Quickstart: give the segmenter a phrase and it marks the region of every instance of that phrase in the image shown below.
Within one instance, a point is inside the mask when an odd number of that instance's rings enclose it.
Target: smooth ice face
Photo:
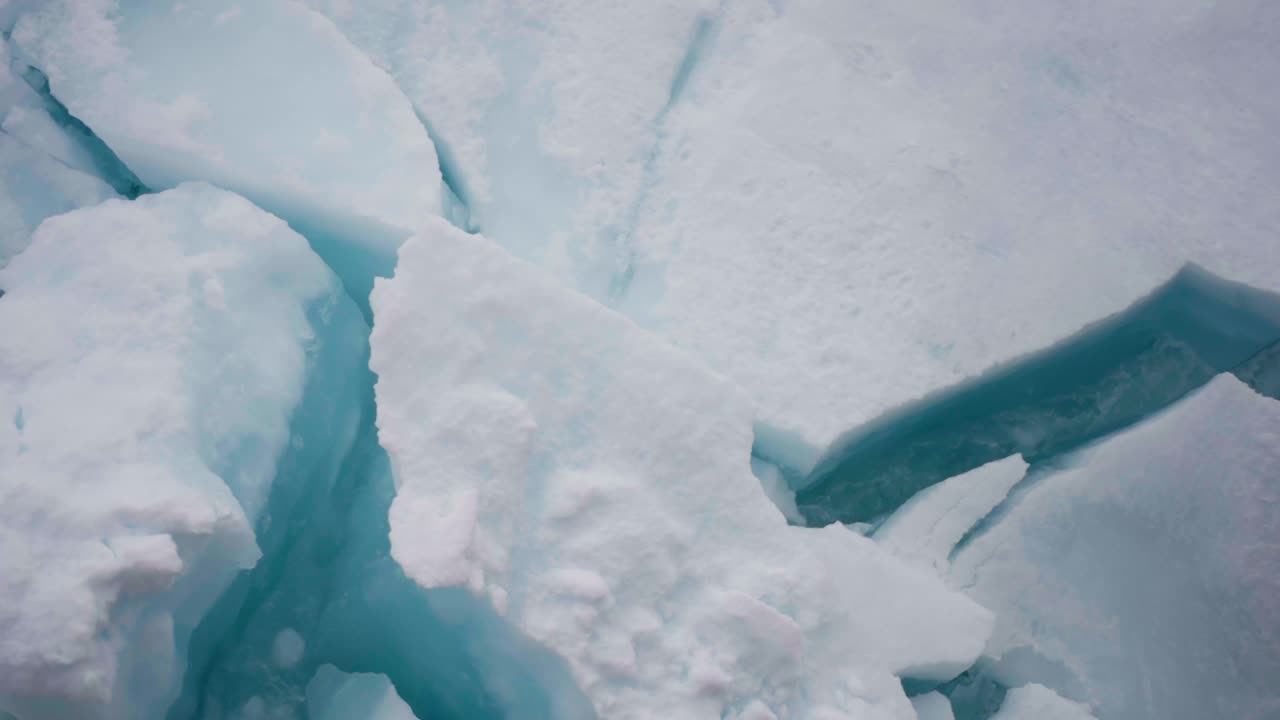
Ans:
[[[390,511],[392,553],[409,577],[426,587],[462,585],[487,598],[518,627],[565,658],[601,717],[793,717],[912,717],[895,673],[944,680],[961,671],[982,647],[990,619],[985,611],[841,526],[807,529],[788,526],[749,470],[752,406],[737,388],[608,309],[570,291],[486,241],[440,223],[402,248],[395,278],[375,287],[371,366],[377,374],[378,436],[390,455],[398,492]]]
[[[949,700],[938,692],[931,692],[910,699],[918,720],[955,720]]]
[[[987,649],[995,675],[1008,685],[1039,682],[1093,707],[1100,717],[1151,718],[1268,717],[1279,711],[1280,629],[1280,443],[1280,403],[1261,396],[1233,377],[1225,374],[1159,416],[1069,458],[1064,469],[1042,475],[953,558],[950,580],[996,614],[996,631]]]
[[[235,572],[258,560],[253,524],[261,512],[283,450],[327,444],[328,438],[290,432],[291,413],[300,402],[319,331],[336,302],[348,302],[335,277],[286,224],[230,193],[202,185],[188,185],[130,202],[117,200],[50,219],[36,231],[31,246],[0,272],[0,416],[0,645],[0,706],[27,720],[74,718],[161,718],[181,678],[187,635]]]
[[[441,181],[432,141],[393,81],[350,44],[329,20],[293,0],[150,2],[143,0],[52,0],[18,20],[12,39],[48,77],[54,94],[101,137],[148,186],[162,188],[195,178],[237,191],[295,225],[338,270],[359,302],[363,302],[375,271],[389,272],[396,244],[425,218],[442,210]]]

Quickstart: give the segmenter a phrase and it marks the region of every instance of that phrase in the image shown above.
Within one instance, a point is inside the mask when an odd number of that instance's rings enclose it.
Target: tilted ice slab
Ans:
[[[614,247],[630,233],[638,205],[655,179],[651,163],[670,108],[679,102],[686,82],[712,41],[721,3],[714,0],[652,0],[640,3],[598,2],[587,0],[483,0],[461,3],[444,0],[307,0],[308,4],[330,16],[357,46],[390,72],[432,128],[446,180],[468,208],[471,225],[524,258],[541,262],[595,296],[606,295],[618,263]]]
[[[1081,9],[1063,0],[989,11],[985,3],[801,0],[770,9],[762,2],[730,5],[719,22],[716,41],[667,117],[650,190],[631,236],[632,276],[618,307],[747,388],[759,404],[760,452],[805,473],[834,438],[900,404],[1052,343],[1134,302],[1191,260],[1226,278],[1271,290],[1280,289],[1280,263],[1278,142],[1270,129],[1280,122],[1280,103],[1271,88],[1280,67],[1280,47],[1271,41],[1280,25],[1280,7],[1255,0],[1224,5],[1181,0],[1156,6],[1133,0]]]
[[[242,198],[204,185],[187,185],[131,202],[115,200],[46,220],[29,246],[0,273],[0,414],[0,648],[0,706],[26,720],[73,718],[161,718],[181,678],[187,635],[234,573],[259,558],[253,530],[283,452],[338,444],[327,437],[290,433],[290,416],[303,395],[307,374],[323,347],[317,338],[337,302],[349,302],[336,279],[295,232]]]
[[[21,76],[23,65],[12,61],[7,41],[0,37],[0,267],[27,245],[34,230],[45,218],[108,199],[116,195],[112,188],[95,174],[93,159],[49,114],[42,99]]]
[[[426,217],[442,209],[440,173],[431,140],[391,78],[351,45],[330,21],[294,0],[150,2],[139,0],[51,0],[17,20],[13,41],[48,75],[53,93],[100,136],[149,187],[162,188],[190,179],[206,180],[238,192],[294,224],[341,273],[356,298],[365,297],[375,271],[389,272],[396,244]]]
[[[470,236],[441,222],[402,247],[395,277],[375,286],[371,368],[377,373],[378,428],[399,489],[390,511],[392,553],[409,577],[426,587],[462,585],[486,597],[520,629],[563,656],[601,718],[913,717],[895,674],[947,679],[981,651],[990,618],[984,610],[842,526],[808,530],[787,525],[750,472],[752,406],[733,385],[601,305],[567,289],[480,237]]]
[[[1000,504],[1024,476],[1029,465],[1020,457],[1015,456],[991,463],[923,490],[890,517],[874,534],[874,539],[895,554],[912,563],[938,571],[946,571],[950,554],[970,530]]]
[[[1038,478],[952,559],[950,580],[996,613],[996,631],[987,649],[996,678],[1010,685],[1036,681],[1093,707],[1100,717],[1147,718],[1270,717],[1280,711],[1280,565],[1280,402],[1259,395],[1231,375],[1223,375],[1160,415],[1069,458],[1064,469]]]

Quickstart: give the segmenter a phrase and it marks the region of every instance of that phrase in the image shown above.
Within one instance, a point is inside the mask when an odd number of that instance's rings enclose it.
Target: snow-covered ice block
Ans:
[[[1020,687],[1011,689],[1007,694],[999,710],[992,716],[992,720],[1096,720],[1085,706],[1065,699],[1044,686],[1032,683]]]
[[[597,297],[606,294],[617,264],[614,246],[631,231],[637,206],[653,181],[651,162],[669,108],[675,104],[713,34],[719,5],[715,0],[660,0],[638,3],[579,0],[485,0],[463,3],[446,0],[307,0],[308,4],[330,16],[360,48],[391,73],[430,125],[447,181],[469,211],[470,224],[520,256],[541,262]]]
[[[1280,402],[1259,395],[1233,376],[1224,374],[1164,413],[1065,460],[1065,468],[1039,477],[952,559],[951,581],[996,613],[996,630],[986,650],[996,678],[1010,686],[1036,681],[1091,707],[1102,717],[1147,718],[1272,717],[1280,710],[1280,584]]]
[[[464,585],[489,600],[519,628],[564,657],[601,717],[911,717],[910,706],[894,674],[943,680],[963,670],[982,649],[991,619],[983,608],[948,590],[931,573],[910,568],[870,540],[836,525],[817,530],[788,526],[751,473],[752,406],[735,386],[616,313],[561,285],[492,244],[440,222],[402,246],[395,277],[375,286],[371,366],[377,375],[378,436],[389,453],[398,492],[390,511],[392,553],[409,577],[426,587]]]
[[[31,242],[0,274],[0,418],[0,706],[26,720],[61,718],[161,718],[181,678],[187,635],[233,574],[259,558],[253,525],[261,511],[282,453],[323,439],[291,434],[291,415],[301,399],[308,371],[324,344],[317,337],[338,303],[349,303],[336,278],[286,224],[233,194],[203,185],[187,185],[131,202],[118,199],[46,220]]]
[[[26,246],[33,231],[45,218],[88,205],[93,205],[116,195],[112,188],[95,174],[93,159],[49,114],[42,99],[21,76],[22,64],[12,62],[7,41],[0,37],[0,267]]]
[[[892,408],[1054,342],[1131,304],[1191,260],[1228,279],[1280,290],[1276,157],[1280,104],[1271,88],[1280,69],[1280,6],[1255,1],[1210,4],[1181,0],[1155,6],[1136,0],[1079,7],[1068,0],[1033,3],[991,12],[986,2],[802,0],[780,4],[760,1],[732,5],[721,20],[714,45],[666,119],[649,189],[631,236],[632,278],[617,306],[748,389],[759,404],[761,452],[804,473],[836,437]]]
[[[389,271],[396,244],[426,217],[442,210],[442,185],[432,142],[393,80],[358,51],[328,19],[293,0],[151,2],[96,0],[50,0],[19,19],[12,36],[16,45],[47,75],[55,96],[100,136],[149,187],[165,188],[186,180],[205,180],[238,192],[302,229],[361,298],[370,285],[372,272],[350,260],[354,251],[375,255]],[[312,237],[326,230],[339,237]]]
[[[931,692],[911,698],[911,702],[917,716],[917,720],[955,720],[949,700],[939,692]]]
[[[1013,487],[1023,478],[1028,466],[1020,456],[1013,456],[986,465],[923,490],[892,515],[874,534],[874,539],[895,554],[909,561],[944,572],[950,554],[960,541],[974,526],[1003,501]]]
[[[411,709],[399,696],[386,676],[366,673],[345,673],[330,665],[320,666],[306,689],[307,710],[311,720],[418,720]]]

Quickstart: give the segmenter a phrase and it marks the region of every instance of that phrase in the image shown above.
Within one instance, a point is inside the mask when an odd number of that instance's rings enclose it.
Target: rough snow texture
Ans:
[[[1096,720],[1086,707],[1063,698],[1044,686],[1032,683],[1021,687],[1011,689],[1007,694],[1000,708],[991,720]],[[926,719],[922,715],[920,720]]]
[[[113,2],[109,0],[52,0],[19,19],[12,36],[16,44],[47,74],[54,94],[78,117],[89,125],[149,187],[162,188],[195,178],[235,190],[291,220],[301,207],[340,213],[408,230],[442,206],[440,178],[432,142],[392,80],[347,41],[329,20],[293,0],[149,2]]]
[[[373,346],[380,440],[389,453],[399,491],[390,512],[392,551],[408,575],[424,586],[464,585],[486,596],[520,628],[564,656],[601,718],[762,716],[827,718],[912,717],[894,673],[945,679],[959,672],[980,652],[990,619],[985,611],[841,526],[809,530],[788,526],[749,470],[752,406],[734,386],[602,306],[559,285],[485,240],[441,223],[402,247],[395,278],[375,287]]]
[[[1192,260],[1235,281],[1280,290],[1273,268],[1280,264],[1277,143],[1270,129],[1280,123],[1280,100],[1270,88],[1280,69],[1280,6],[1260,0],[1090,3],[1055,0],[993,11],[979,0],[839,3],[830,0],[624,3],[571,1],[309,0],[393,75],[434,128],[482,231],[520,256],[535,260],[709,362],[752,394],[759,408],[761,452],[803,474],[838,435],[904,403],[1051,343],[1126,307]]]
[[[890,517],[874,534],[874,538],[891,552],[913,563],[941,571],[946,571],[948,557],[966,533],[997,506],[1023,477],[1028,465],[1019,455],[990,463],[921,491]]]
[[[108,199],[116,195],[112,188],[93,174],[92,163],[48,114],[37,95],[20,76],[22,65],[12,61],[7,41],[0,37],[0,269],[13,256],[26,247],[34,230],[45,218]]]
[[[80,718],[147,718],[167,705],[180,674],[186,634],[236,570],[253,565],[258,556],[252,525],[272,481],[277,455],[289,440],[289,415],[302,394],[307,349],[314,333],[305,311],[343,296],[335,278],[286,225],[237,196],[202,185],[187,185],[133,202],[114,200],[45,221],[28,247],[0,273],[0,433],[0,704],[25,720]]]
[[[1276,141],[1270,129],[1280,122],[1280,98],[1270,89],[1280,68],[1280,6],[1258,0],[1208,4],[1195,0],[1079,4],[1060,0],[992,11],[985,3],[803,0],[753,16],[738,5],[722,25],[715,50],[670,116],[655,186],[634,234],[639,269],[623,308],[751,390],[773,432],[766,450],[803,470],[836,435],[902,403],[1053,342],[1133,302],[1191,260],[1233,280],[1278,289],[1280,206],[1269,200],[1280,192]]]
[[[1064,470],[1041,477],[1015,500],[1005,515],[952,559],[951,580],[997,614],[996,632],[987,648],[997,678],[1010,686],[1039,681],[1069,698],[1087,703],[1102,717],[1142,719],[1231,717],[1262,718],[1280,714],[1280,557],[1280,403],[1261,396],[1230,375],[1223,375],[1164,413],[1075,456]]]

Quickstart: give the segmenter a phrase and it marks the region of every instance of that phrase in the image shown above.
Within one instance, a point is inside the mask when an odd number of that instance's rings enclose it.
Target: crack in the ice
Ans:
[[[612,271],[608,294],[610,302],[617,303],[627,294],[635,275],[637,257],[631,240],[649,197],[660,181],[658,165],[667,136],[667,118],[683,96],[691,77],[704,62],[719,26],[723,5],[715,14],[699,15],[695,20],[686,49],[669,85],[668,97],[651,122],[652,140],[643,154],[642,175],[640,185],[622,217],[613,239],[613,250],[615,254],[615,266]]]
[[[873,521],[891,514],[922,489],[1012,454],[1022,454],[1031,466],[1058,457],[1143,420],[1169,406],[1222,372],[1238,372],[1280,339],[1280,296],[1222,279],[1190,265],[1146,298],[1056,345],[896,411],[852,433],[836,444],[796,493],[797,505],[811,525]],[[1258,375],[1270,377],[1269,361]]]
[[[434,145],[443,186],[443,205],[445,217],[454,225],[465,232],[474,234],[480,232],[472,195],[465,179],[465,175],[451,145],[446,142],[442,135],[421,110],[414,103],[413,110],[422,127]]]
[[[28,65],[20,69],[19,73],[23,80],[41,99],[49,116],[65,131],[82,146],[94,163],[97,176],[109,185],[120,195],[131,200],[151,191],[97,134],[76,116],[56,97],[44,72],[33,66]],[[63,166],[68,164],[55,157]]]

